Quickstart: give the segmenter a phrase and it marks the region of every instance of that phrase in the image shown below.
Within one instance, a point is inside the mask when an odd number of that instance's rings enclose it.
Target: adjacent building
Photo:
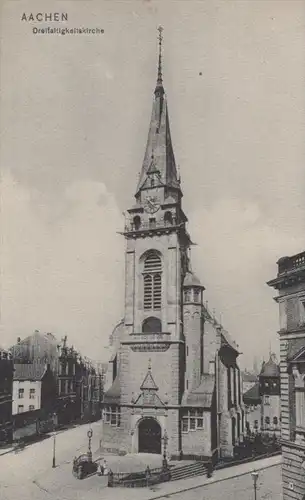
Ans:
[[[51,412],[54,407],[56,398],[56,381],[53,373],[50,368],[50,366],[35,362],[23,364],[19,363],[14,366],[13,389],[13,397],[12,414],[15,415],[21,413],[43,409],[49,410]]]
[[[55,336],[51,333],[42,333],[35,329],[34,333],[23,339],[18,336],[16,344],[11,347],[10,350],[15,364],[21,364],[38,362],[50,365],[52,371],[57,372],[58,364],[58,342]]]
[[[168,107],[162,80],[161,55],[161,39],[157,83],[154,93],[153,107],[146,150],[133,206],[127,210],[125,228],[122,234],[126,240],[125,263],[125,314],[111,336],[112,353],[107,372],[106,389],[103,406],[103,444],[121,451],[161,453],[166,442],[169,455],[180,458],[232,456],[244,430],[244,414],[242,404],[241,378],[237,360],[239,353],[238,347],[223,328],[208,311],[204,304],[204,287],[191,268],[190,251],[192,241],[187,229],[187,217],[183,210],[181,185],[176,166],[170,131]]]
[[[270,358],[267,362],[263,362],[260,373],[255,382],[243,395],[243,400],[245,408],[246,429],[247,433],[261,433],[265,435],[280,437],[280,422],[281,418],[280,403],[280,368],[278,363],[274,354],[270,354]]]
[[[11,441],[12,437],[12,404],[13,394],[12,396],[13,388],[13,370],[14,370],[12,357],[7,351],[0,349],[0,445],[5,443]]]
[[[269,361],[263,364],[259,377],[259,392],[261,399],[261,404],[260,427],[262,433],[270,435],[280,436],[280,422],[281,418],[280,399],[280,368],[278,363],[274,354],[271,354]]]
[[[305,252],[293,256],[281,258],[278,262],[278,272],[276,278],[269,281],[268,285],[276,289],[279,293],[275,299],[279,305],[280,328],[279,333],[280,340],[281,400],[281,433],[283,460],[282,472],[283,476],[283,496],[284,500],[292,499],[301,500],[305,499],[305,482],[304,478],[305,464]]]
[[[244,394],[256,384],[258,380],[258,375],[252,372],[244,371],[241,373],[242,381],[242,390],[243,394]]]

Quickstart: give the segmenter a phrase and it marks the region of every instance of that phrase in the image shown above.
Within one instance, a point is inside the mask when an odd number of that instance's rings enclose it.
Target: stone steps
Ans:
[[[174,467],[171,471],[171,480],[173,481],[201,475],[206,475],[207,473],[207,467],[206,463],[198,461],[199,462],[192,462],[186,465]]]

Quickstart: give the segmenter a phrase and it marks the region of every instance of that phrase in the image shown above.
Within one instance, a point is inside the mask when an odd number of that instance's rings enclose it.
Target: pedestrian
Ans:
[[[100,463],[99,466],[98,471],[98,475],[100,476],[104,475],[104,468],[103,463]]]
[[[103,466],[103,475],[106,475],[104,476],[108,475],[109,469],[108,471],[108,467],[106,459],[104,459]]]

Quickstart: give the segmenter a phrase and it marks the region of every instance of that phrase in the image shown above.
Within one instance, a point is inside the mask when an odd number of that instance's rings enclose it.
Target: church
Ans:
[[[244,433],[244,413],[242,401],[241,378],[237,361],[239,349],[228,333],[204,305],[204,286],[192,270],[190,258],[191,237],[187,230],[187,217],[183,210],[180,178],[177,171],[170,131],[170,121],[162,74],[162,29],[159,29],[159,53],[157,77],[147,143],[134,203],[126,212],[125,228],[122,234],[126,239],[125,262],[125,298],[124,317],[116,327],[110,337],[111,356],[107,373],[103,406],[101,447],[121,453],[164,453],[164,447],[171,459],[214,459],[232,456]]]

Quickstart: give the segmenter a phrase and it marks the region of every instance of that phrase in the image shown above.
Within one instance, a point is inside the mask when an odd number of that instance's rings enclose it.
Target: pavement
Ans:
[[[94,475],[82,480],[76,479],[72,474],[72,461],[74,456],[86,451],[88,443],[87,432],[89,426],[84,425],[80,427],[62,432],[56,436],[56,468],[52,468],[53,438],[31,445],[17,453],[12,452],[0,457],[0,500],[14,500],[18,498],[37,500],[104,500],[154,500],[171,497],[175,500],[185,499],[187,494],[188,500],[203,498],[210,500],[249,500],[253,500],[253,484],[251,473],[254,469],[259,472],[258,491],[260,500],[281,500],[281,456],[274,457],[215,471],[212,477],[201,476],[165,483],[148,488],[107,488],[107,478]],[[100,424],[97,422],[92,425],[93,433],[92,446],[94,460],[106,458],[109,467],[115,471],[133,471],[145,469],[147,464],[152,468],[161,466],[162,457],[157,455],[136,454],[119,457],[115,455],[100,453],[99,445],[100,433]]]

